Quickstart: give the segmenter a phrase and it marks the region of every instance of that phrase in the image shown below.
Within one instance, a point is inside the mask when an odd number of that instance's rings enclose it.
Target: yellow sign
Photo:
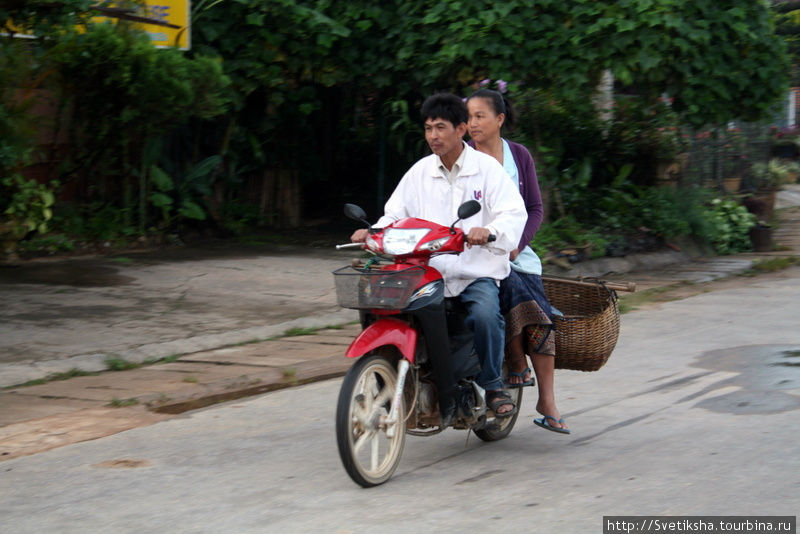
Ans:
[[[130,21],[136,27],[145,32],[156,47],[162,48],[177,47],[182,50],[189,50],[191,46],[190,25],[190,0],[144,0],[141,4],[131,8],[119,8],[108,6],[91,6],[101,14],[91,19],[95,22],[100,23],[115,19]],[[21,31],[16,31],[13,35],[16,37],[31,38],[35,35]]]
[[[177,47],[182,50],[189,50],[191,46],[190,33],[190,0],[145,0],[142,4],[130,10],[124,9],[107,8],[102,11],[105,16],[100,16],[93,19],[98,22],[106,20],[110,17],[128,20],[148,34],[151,41],[155,46],[163,48],[170,47]]]

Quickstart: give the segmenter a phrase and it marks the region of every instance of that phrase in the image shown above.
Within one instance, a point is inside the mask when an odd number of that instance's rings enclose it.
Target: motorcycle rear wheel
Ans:
[[[342,384],[337,405],[336,425],[337,443],[341,460],[347,473],[355,482],[363,487],[370,487],[382,484],[390,478],[398,466],[405,441],[405,406],[402,402],[397,408],[397,422],[389,426],[382,424],[392,408],[393,397],[397,384],[397,370],[391,361],[379,353],[361,357],[350,369]]]
[[[508,390],[512,398],[518,409],[514,415],[504,418],[495,418],[487,422],[482,428],[473,430],[477,437],[486,442],[498,441],[508,436],[512,430],[519,415],[521,409],[523,393],[523,388],[513,388]]]

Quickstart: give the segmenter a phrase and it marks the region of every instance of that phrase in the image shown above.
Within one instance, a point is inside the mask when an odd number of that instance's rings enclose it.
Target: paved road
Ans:
[[[400,468],[388,484],[365,491],[352,483],[341,468],[335,447],[333,417],[339,380],[330,380],[214,407],[108,437],[2,463],[0,479],[0,531],[13,533],[66,532],[138,533],[143,532],[199,533],[370,532],[402,533],[525,530],[573,533],[602,532],[602,515],[625,514],[704,515],[796,515],[800,474],[800,335],[796,332],[800,304],[800,282],[797,277],[755,282],[752,286],[701,295],[625,315],[619,345],[607,366],[595,373],[560,372],[557,377],[558,397],[574,434],[566,437],[533,427],[535,395],[529,390],[517,428],[507,440],[489,445],[452,429],[433,438],[409,438]]]

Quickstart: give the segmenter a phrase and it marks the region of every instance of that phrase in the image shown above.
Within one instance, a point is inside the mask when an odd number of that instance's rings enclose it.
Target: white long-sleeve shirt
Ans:
[[[473,149],[465,143],[462,163],[451,183],[444,173],[440,158],[433,154],[418,161],[405,174],[385,205],[385,213],[374,226],[384,227],[401,218],[415,217],[448,226],[456,220],[458,207],[467,200],[476,200],[483,206],[479,213],[456,224],[467,234],[472,227],[485,227],[496,236],[496,241],[484,246],[472,246],[459,255],[440,255],[432,258],[430,264],[443,274],[445,281],[445,294],[449,297],[458,295],[477,278],[488,277],[500,281],[509,275],[509,252],[516,248],[527,219],[527,213],[520,193],[496,159]]]

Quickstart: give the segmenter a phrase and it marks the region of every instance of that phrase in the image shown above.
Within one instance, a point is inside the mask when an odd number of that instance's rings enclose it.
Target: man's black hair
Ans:
[[[449,93],[436,93],[426,99],[421,108],[421,115],[423,122],[432,119],[441,119],[446,120],[452,123],[454,127],[467,122],[468,118],[468,112],[465,104],[460,97]]]

